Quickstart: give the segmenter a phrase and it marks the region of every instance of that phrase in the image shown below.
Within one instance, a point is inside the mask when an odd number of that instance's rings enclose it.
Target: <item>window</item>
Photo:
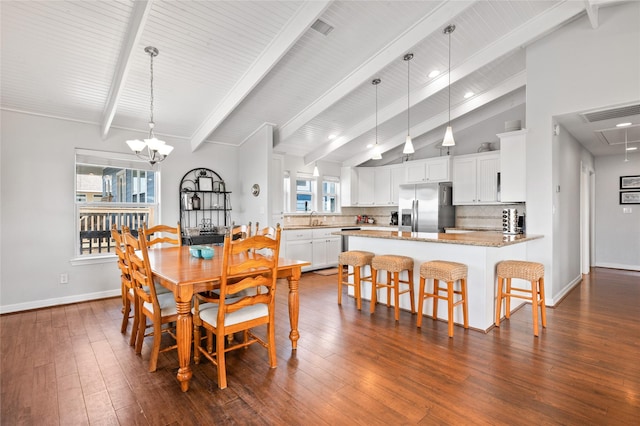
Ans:
[[[75,166],[76,180],[75,194],[76,204],[77,237],[75,238],[77,246],[76,253],[82,256],[109,253],[113,251],[113,241],[110,234],[112,223],[120,228],[124,225],[129,227],[134,233],[145,223],[149,226],[153,226],[158,210],[157,194],[159,194],[159,172],[154,171],[149,164],[129,154],[77,149]]]
[[[296,212],[308,212],[313,210],[314,200],[314,193],[313,189],[315,181],[310,177],[298,176],[296,180]]]
[[[324,176],[322,184],[322,212],[329,213],[336,213],[338,206],[338,198],[339,178],[331,176]]]

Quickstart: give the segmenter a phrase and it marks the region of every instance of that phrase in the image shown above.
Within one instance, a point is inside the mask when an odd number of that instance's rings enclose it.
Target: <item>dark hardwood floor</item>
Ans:
[[[278,368],[269,370],[266,350],[256,345],[227,355],[228,389],[218,390],[214,366],[207,362],[195,366],[189,392],[182,393],[176,380],[177,353],[161,354],[156,373],[147,373],[150,342],[145,342],[142,357],[136,355],[120,331],[121,301],[116,298],[1,316],[1,425],[78,425],[82,424],[161,425],[218,424],[388,425],[393,424],[579,424],[638,425],[640,417],[640,273],[597,268],[555,308],[547,310],[548,324],[537,339],[532,334],[530,304],[520,309],[504,325],[485,334],[456,327],[454,338],[448,338],[446,323],[425,318],[421,332],[415,325],[415,316],[403,311],[398,324],[393,319],[393,310],[380,305],[372,317],[367,303],[357,312],[353,298],[343,298],[343,307],[336,305],[336,277],[307,273],[300,282],[301,304],[299,349],[293,353],[289,342],[286,283],[279,288],[277,320]]]

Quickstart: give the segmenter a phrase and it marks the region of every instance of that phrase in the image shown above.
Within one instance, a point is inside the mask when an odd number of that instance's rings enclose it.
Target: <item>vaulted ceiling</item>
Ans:
[[[376,139],[376,88],[370,82],[375,78],[382,79],[377,88],[377,140],[383,151],[382,165],[400,159],[408,125],[417,151],[438,148],[449,117],[449,78],[451,115],[457,131],[464,132],[493,117],[505,117],[508,111],[524,112],[526,75],[524,47],[571,21],[586,16],[595,29],[598,25],[598,9],[621,2],[606,0],[566,1],[75,1],[5,1],[0,2],[2,47],[1,105],[3,109],[99,124],[103,138],[114,128],[146,130],[149,119],[149,58],[143,48],[154,45],[161,52],[154,60],[154,112],[157,135],[177,137],[195,151],[202,143],[213,142],[238,146],[265,122],[275,125],[274,150],[303,157],[306,164],[323,159],[353,166],[368,162],[372,153],[368,146]],[[457,26],[451,37],[451,74],[448,70],[449,39],[442,30],[451,23]],[[561,118],[568,129],[575,116]],[[409,51],[415,55],[409,63],[402,59]],[[607,155],[607,150],[598,150],[594,154]],[[441,74],[429,78],[432,70]],[[475,93],[465,100],[466,92]]]

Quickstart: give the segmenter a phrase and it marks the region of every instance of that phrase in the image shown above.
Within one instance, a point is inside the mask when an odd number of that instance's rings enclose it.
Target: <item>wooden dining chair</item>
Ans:
[[[182,243],[180,223],[178,222],[176,227],[171,227],[167,225],[156,225],[150,228],[147,228],[146,223],[142,225],[148,238],[146,246],[151,247],[158,244],[168,244],[180,246],[182,245]]]
[[[160,349],[162,333],[167,332],[176,340],[175,332],[170,328],[162,326],[176,321],[178,317],[173,293],[160,294],[156,292],[149,260],[147,243],[148,235],[143,227],[138,232],[138,239],[129,232],[123,232],[127,260],[132,280],[136,293],[137,314],[139,323],[137,329],[137,333],[135,348],[136,354],[141,354],[144,337],[153,336],[153,343],[149,363],[149,371],[152,372],[156,370],[159,353],[178,348],[176,344]],[[147,323],[147,317],[151,322],[152,331],[146,335]]]
[[[232,240],[231,233],[227,233],[224,240],[222,273],[220,283],[220,297],[212,303],[202,304],[208,301],[206,297],[197,294],[194,306],[194,362],[199,363],[201,354],[217,366],[218,386],[221,390],[227,387],[225,356],[226,352],[258,343],[267,349],[270,368],[277,366],[276,356],[274,323],[275,303],[275,296],[281,229],[277,227],[274,238],[264,235],[255,235],[242,240]],[[201,347],[200,326],[215,336],[215,349],[211,347],[205,348]],[[241,342],[228,342],[225,337],[243,331],[243,338]],[[266,337],[261,337],[253,333],[253,328],[266,324]],[[270,250],[269,255],[255,253]],[[258,293],[258,288],[267,289]]]
[[[250,222],[246,225],[235,225],[235,222],[232,223],[231,231],[231,235],[233,240],[244,239],[250,236],[251,236],[251,222]]]
[[[111,228],[111,235],[114,241],[114,250],[117,257],[117,265],[120,271],[121,277],[121,291],[123,306],[122,310],[123,316],[121,327],[121,333],[125,335],[128,325],[129,319],[133,317],[133,324],[130,339],[130,345],[134,346],[136,340],[138,320],[135,315],[135,291],[133,283],[131,279],[129,267],[126,257],[125,248],[121,231],[117,227],[114,223]],[[123,232],[129,232],[129,227],[123,226]]]

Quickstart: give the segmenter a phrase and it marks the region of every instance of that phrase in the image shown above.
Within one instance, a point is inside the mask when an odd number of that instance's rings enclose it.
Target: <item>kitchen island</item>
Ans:
[[[527,246],[543,237],[539,235],[505,235],[499,232],[473,232],[458,234],[387,231],[359,230],[361,231],[342,231],[334,234],[349,236],[349,250],[364,250],[379,254],[391,254],[408,256],[414,259],[414,286],[417,300],[420,276],[419,275],[420,263],[432,260],[443,260],[464,263],[469,267],[467,279],[469,324],[470,328],[486,332],[494,326],[495,299],[497,291],[495,271],[496,264],[502,260],[536,260],[527,258]],[[362,299],[371,300],[371,285],[366,281],[363,285]],[[410,310],[409,293],[400,296],[400,308]],[[439,301],[438,317],[446,321],[446,301]],[[462,324],[462,309],[456,309],[454,313],[454,323]],[[423,312],[429,316],[432,311],[432,300],[425,302]],[[525,302],[518,299],[512,299],[511,310],[515,309]],[[386,304],[386,292],[379,292],[378,302]],[[353,295],[353,289],[349,286],[349,295]],[[427,288],[431,288],[432,282],[429,282]]]

